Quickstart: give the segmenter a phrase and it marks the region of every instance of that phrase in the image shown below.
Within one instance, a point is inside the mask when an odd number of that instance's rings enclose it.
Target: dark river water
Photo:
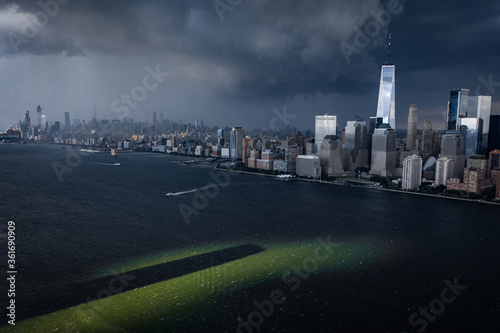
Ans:
[[[141,153],[122,154],[117,157],[100,154],[81,153],[48,145],[20,145],[2,144],[0,148],[0,177],[1,257],[2,277],[7,270],[7,221],[14,221],[16,226],[16,327],[8,327],[3,310],[0,331],[29,331],[20,324],[41,315],[66,309],[84,302],[86,294],[96,296],[102,281],[92,275],[116,264],[161,253],[223,244],[236,246],[228,250],[135,272],[139,278],[121,293],[125,296],[130,290],[188,274],[198,274],[211,265],[235,262],[247,256],[266,254],[267,244],[278,244],[286,251],[288,244],[317,243],[318,237],[340,244],[359,244],[368,251],[341,269],[319,269],[295,278],[295,283],[287,283],[281,277],[257,278],[244,285],[218,291],[217,302],[208,302],[195,294],[190,296],[199,307],[171,323],[156,322],[141,329],[124,320],[121,326],[96,328],[92,331],[272,332],[500,332],[500,206],[370,189],[305,182],[279,182],[270,177],[216,171],[212,166],[185,166],[171,163],[188,157]],[[258,310],[254,301],[271,300],[270,293],[276,289],[283,291],[287,298],[274,303],[272,311],[263,309],[246,323],[250,314]],[[5,309],[7,285],[2,281],[1,308]],[[63,166],[64,173],[58,178],[53,165]],[[81,330],[78,326],[70,328],[61,327],[59,331]],[[154,307],[161,312],[161,304]]]

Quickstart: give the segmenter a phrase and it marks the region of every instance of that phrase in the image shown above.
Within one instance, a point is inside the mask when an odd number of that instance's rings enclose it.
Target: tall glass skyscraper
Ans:
[[[387,63],[382,66],[381,71],[379,93],[377,111],[377,118],[383,118],[382,122],[389,125],[393,129],[395,129],[395,65],[391,63]]]
[[[460,118],[465,117],[467,113],[469,89],[455,89],[451,91],[450,96],[450,100],[448,104],[447,118],[447,122],[446,131],[460,131]]]
[[[316,150],[318,153],[322,143],[325,136],[330,135],[337,135],[337,116],[329,115],[325,114],[324,116],[316,116],[315,121],[315,138]]]

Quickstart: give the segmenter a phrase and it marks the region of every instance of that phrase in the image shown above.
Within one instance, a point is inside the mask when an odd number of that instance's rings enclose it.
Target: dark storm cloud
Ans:
[[[380,64],[386,60],[386,42],[388,31],[392,32],[392,58],[397,66],[398,96],[408,96],[418,103],[420,98],[429,96],[429,85],[439,90],[438,99],[424,101],[434,107],[445,105],[451,88],[462,86],[474,89],[479,75],[493,74],[496,81],[500,81],[500,73],[496,71],[500,49],[498,38],[500,31],[500,5],[497,1],[487,0],[477,5],[464,1],[400,0],[400,10],[391,16],[389,25],[382,25],[362,47],[356,44],[357,31],[366,31],[368,24],[374,22],[373,11],[387,10],[396,0],[383,1],[347,0],[343,1],[309,0],[272,1],[268,0],[220,1],[228,10],[218,14],[212,1],[73,1],[59,5],[58,12],[15,49],[12,44],[13,33],[22,36],[26,25],[36,19],[36,14],[43,10],[36,1],[7,1],[0,5],[0,57],[15,58],[26,55],[107,56],[146,59],[167,64],[173,80],[181,84],[205,87],[213,97],[246,103],[258,99],[285,99],[297,96],[334,95],[375,96],[378,91]],[[346,57],[340,46],[343,41],[358,50]],[[405,104],[411,101],[397,98],[402,102],[401,112],[407,113]],[[454,79],[453,75],[458,69],[463,80]],[[419,72],[434,70],[430,76]],[[143,61],[137,61],[139,69],[144,67]],[[399,94],[411,88],[411,93]],[[56,0],[42,0],[47,4]]]

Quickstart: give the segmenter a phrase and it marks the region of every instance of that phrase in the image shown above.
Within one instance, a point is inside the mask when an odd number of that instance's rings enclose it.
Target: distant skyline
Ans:
[[[314,129],[315,115],[336,114],[340,131],[355,114],[365,119],[376,115],[381,65],[387,61],[387,37],[390,30],[392,36],[390,61],[395,63],[396,129],[406,129],[410,103],[418,106],[418,129],[422,128],[426,117],[430,118],[434,128],[443,129],[450,89],[469,88],[472,95],[492,95],[492,114],[500,114],[500,74],[498,64],[500,52],[500,2],[487,0],[476,6],[464,1],[395,1],[300,1],[274,2],[269,0],[247,1],[185,1],[70,1],[66,0],[26,1],[6,1],[0,5],[0,132],[21,119],[27,109],[33,115],[40,104],[49,122],[64,121],[64,113],[69,111],[71,119],[91,119],[96,104],[98,118],[131,117],[138,121],[146,121],[153,111],[163,111],[165,118],[186,123],[201,119],[208,126],[240,126],[247,130],[258,128],[296,127],[300,130]]]

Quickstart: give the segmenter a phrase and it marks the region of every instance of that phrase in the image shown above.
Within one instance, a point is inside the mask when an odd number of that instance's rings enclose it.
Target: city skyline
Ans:
[[[212,3],[202,4],[187,1],[182,4],[121,2],[119,6],[109,2],[95,2],[58,4],[57,13],[37,29],[37,33],[26,41],[11,36],[22,36],[23,28],[33,15],[45,9],[35,3],[6,1],[0,8],[2,43],[0,57],[2,81],[0,126],[4,129],[19,120],[19,113],[29,109],[34,115],[36,105],[43,105],[49,121],[64,119],[64,112],[70,112],[73,119],[89,119],[96,104],[99,118],[113,119],[114,114],[123,115],[126,104],[121,95],[135,95],[127,114],[138,121],[145,121],[153,110],[164,110],[167,119],[183,118],[190,122],[200,118],[222,127],[243,124],[249,128],[283,127],[289,124],[303,130],[314,127],[314,114],[336,114],[341,125],[356,114],[367,120],[376,113],[380,65],[386,60],[386,40],[390,28],[392,36],[391,60],[398,64],[396,128],[405,128],[407,108],[409,104],[419,104],[420,119],[430,118],[437,129],[444,129],[446,102],[451,88],[468,87],[473,95],[493,95],[492,114],[499,114],[498,90],[495,51],[498,28],[494,23],[500,12],[499,4],[494,4],[466,11],[454,2],[435,3],[417,2],[400,3],[387,25],[377,14],[388,10],[388,3],[359,1],[331,4],[313,2],[303,5],[294,2],[288,6],[269,2],[241,3],[219,16]],[[361,44],[366,26],[373,26],[372,22],[380,22],[378,33]],[[167,73],[163,82],[143,79],[155,72]],[[464,36],[459,46],[450,41],[449,35]],[[354,47],[347,58],[341,43]],[[467,23],[459,26],[448,23],[452,19]],[[101,31],[100,26],[109,27]]]

